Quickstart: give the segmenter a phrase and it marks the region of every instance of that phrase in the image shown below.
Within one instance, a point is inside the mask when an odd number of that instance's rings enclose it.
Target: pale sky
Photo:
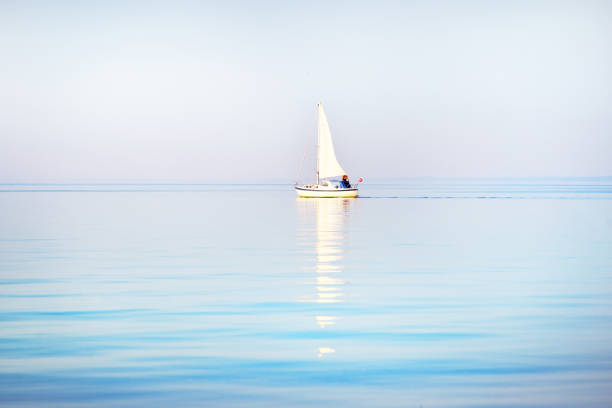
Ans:
[[[329,119],[338,158],[351,177],[379,180],[389,177],[441,177],[612,176],[612,1],[451,1],[339,2],[310,0],[297,2],[201,1],[0,2],[0,182],[294,182],[307,144],[313,153],[316,135],[315,102],[322,100]],[[312,154],[303,173],[302,180],[314,179]]]

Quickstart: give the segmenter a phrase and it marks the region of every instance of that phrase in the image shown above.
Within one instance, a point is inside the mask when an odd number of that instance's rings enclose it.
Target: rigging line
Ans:
[[[298,173],[298,179],[296,180],[296,184],[298,183],[301,177],[302,172],[306,156],[308,151],[308,147],[309,143],[308,144],[307,142],[305,151]]]
[[[298,180],[296,180],[295,184],[297,185],[301,177],[304,164],[308,151],[309,142],[307,142],[305,152],[299,169],[298,174]],[[317,184],[318,182],[318,156],[317,159],[317,171],[316,169],[317,175]],[[317,150],[318,148],[318,138],[317,140]],[[318,128],[317,130],[317,136],[318,134]],[[317,122],[318,120],[318,115],[317,117]]]

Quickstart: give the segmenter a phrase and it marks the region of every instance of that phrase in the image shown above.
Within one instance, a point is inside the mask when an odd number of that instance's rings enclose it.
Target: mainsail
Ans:
[[[327,178],[340,177],[345,174],[347,174],[337,161],[331,137],[331,134],[327,119],[321,103],[317,103],[318,111],[318,164],[317,168],[318,172],[318,179],[323,179]]]

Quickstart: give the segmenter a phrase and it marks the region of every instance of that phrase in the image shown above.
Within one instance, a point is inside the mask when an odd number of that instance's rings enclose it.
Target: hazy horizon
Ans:
[[[413,184],[434,184],[463,185],[491,183],[495,185],[502,185],[515,183],[536,184],[542,184],[563,185],[563,182],[590,183],[612,183],[612,176],[558,176],[494,177],[454,177],[432,176],[416,176],[414,177],[378,178],[371,178],[362,182],[369,184],[378,185],[401,183]],[[166,185],[186,186],[193,185],[254,185],[292,185],[296,181],[288,180],[272,180],[236,182],[226,181],[216,181],[202,182],[192,181],[136,180],[83,180],[77,181],[63,180],[58,181],[0,181],[0,185],[9,186],[13,185],[18,186],[38,185],[45,186],[63,185],[70,186],[107,185],[111,186]],[[303,180],[309,177],[302,177]]]
[[[72,2],[3,2],[0,6],[0,54],[0,183],[117,183],[121,182],[224,183],[295,182],[306,145],[310,152],[300,180],[313,180],[316,101],[323,101],[330,123],[338,158],[351,177],[374,181],[428,177],[491,178],[612,177],[612,57],[612,3],[601,1],[573,2],[425,2],[339,3],[227,2],[220,4],[185,1],[171,4],[142,2],[91,4]]]

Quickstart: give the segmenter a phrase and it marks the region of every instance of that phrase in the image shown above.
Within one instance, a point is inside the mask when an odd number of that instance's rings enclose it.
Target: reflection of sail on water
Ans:
[[[323,199],[298,200],[298,206],[306,220],[308,225],[312,225],[312,218],[316,219],[314,235],[311,228],[303,229],[305,239],[304,243],[312,248],[312,238],[314,238],[314,256],[315,264],[314,269],[315,275],[314,284],[316,292],[303,298],[303,301],[330,305],[345,301],[344,285],[348,283],[343,275],[346,241],[345,223],[350,213],[352,199]],[[323,329],[336,324],[338,318],[332,311],[315,315],[317,326]],[[319,347],[318,357],[335,352],[334,348],[326,347]]]

